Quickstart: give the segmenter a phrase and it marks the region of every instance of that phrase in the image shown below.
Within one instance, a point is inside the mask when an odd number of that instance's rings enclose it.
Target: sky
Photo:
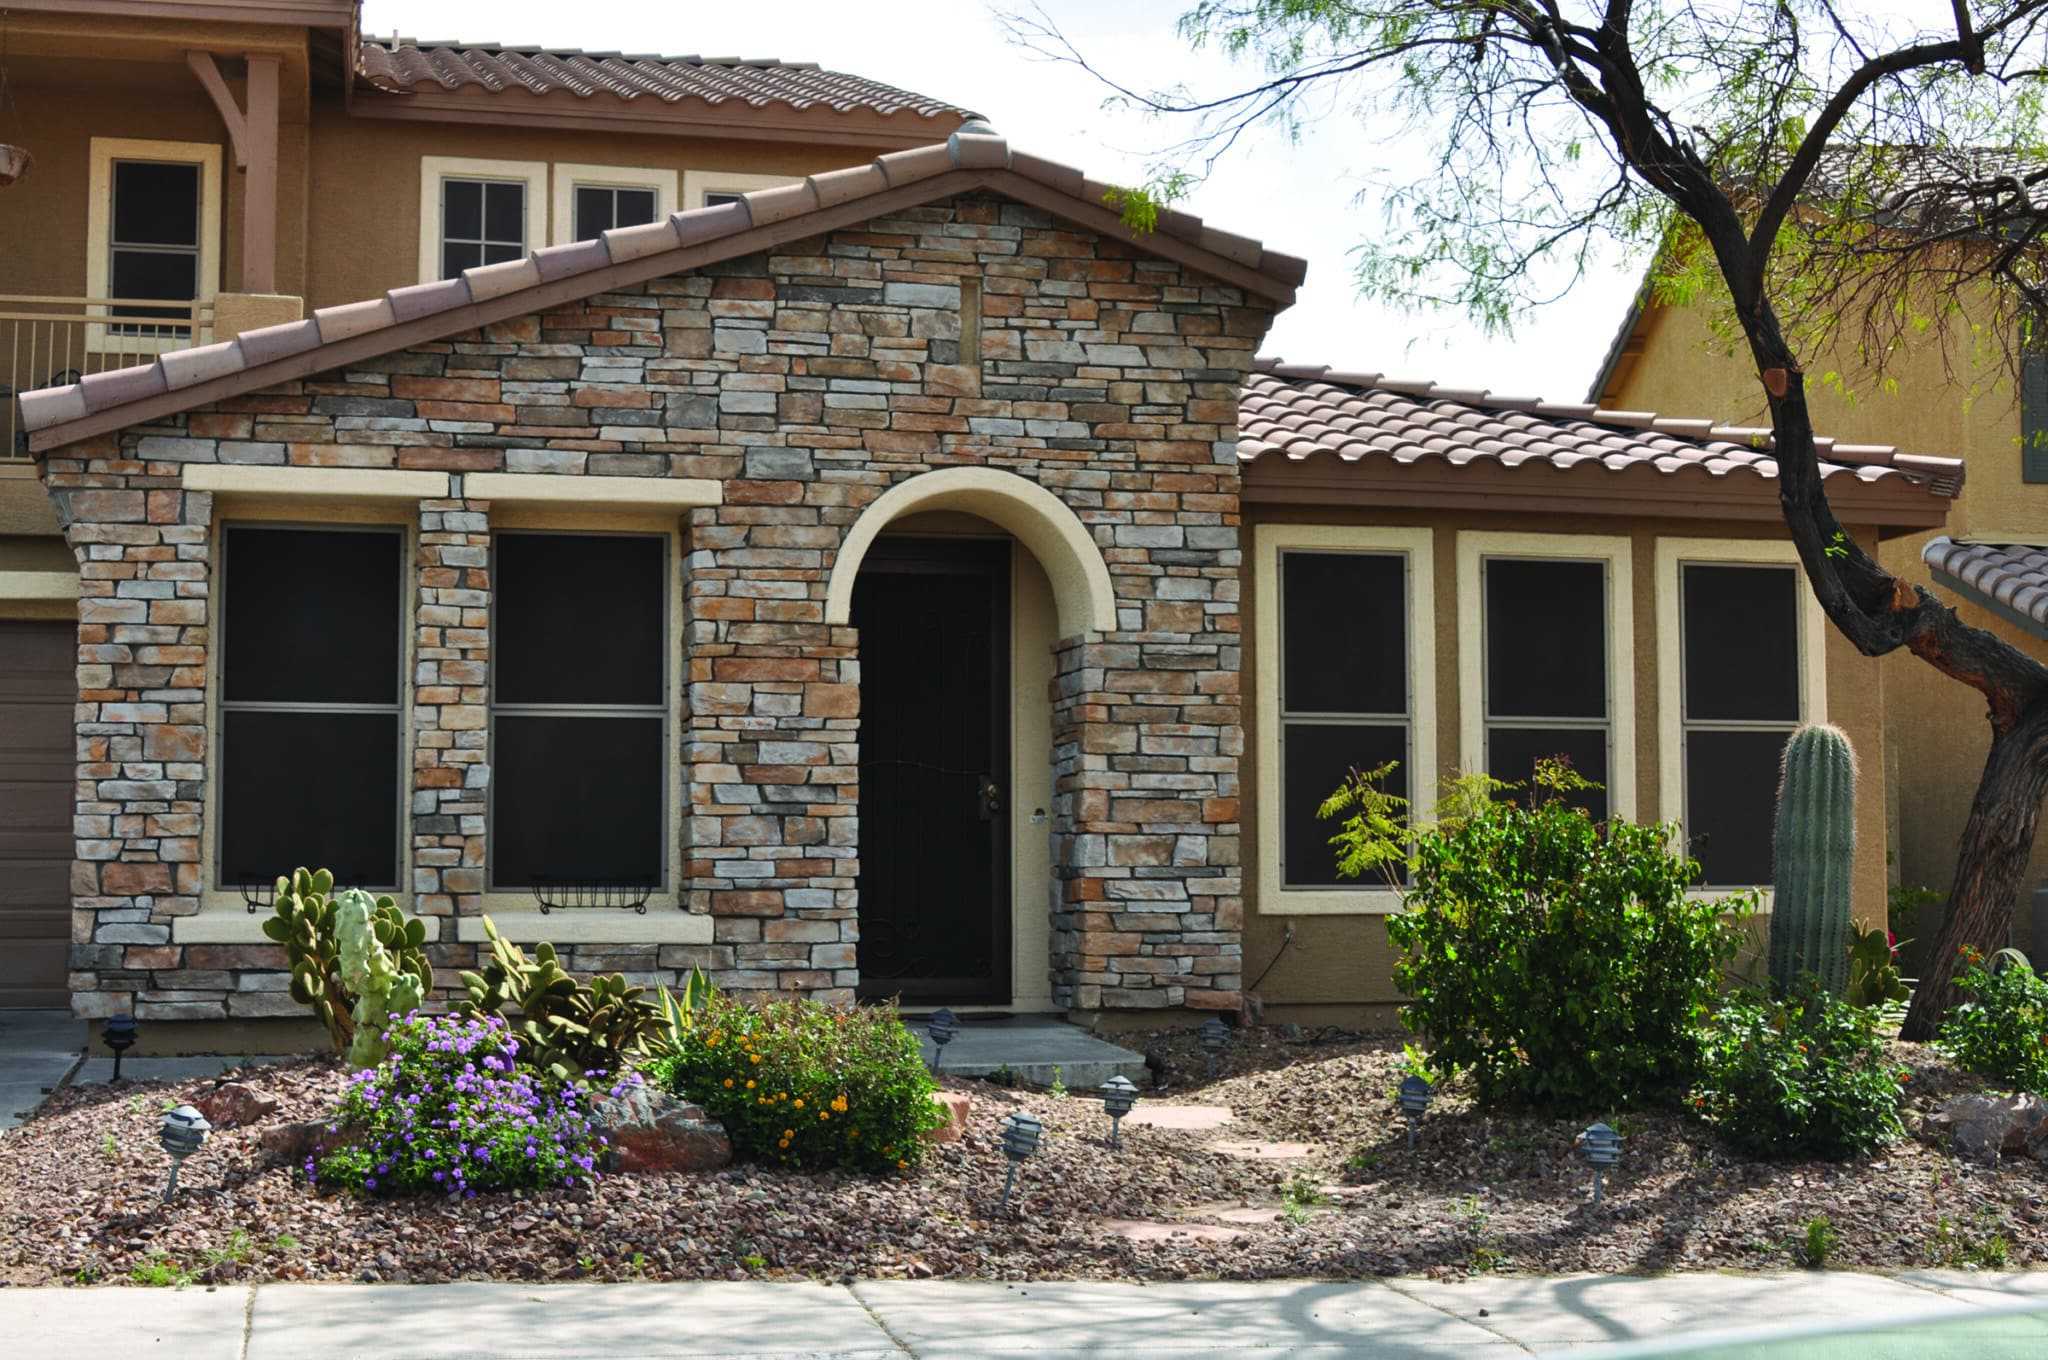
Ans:
[[[1074,66],[1044,61],[1013,44],[984,0],[780,0],[767,4],[616,0],[572,6],[553,0],[365,0],[362,25],[369,34],[681,55],[772,57],[858,73],[982,112],[1014,145],[1113,183],[1142,183],[1158,152],[1186,133],[1134,112],[1104,109],[1105,88]],[[1616,257],[1506,337],[1486,337],[1458,314],[1411,314],[1361,302],[1355,292],[1351,251],[1382,222],[1369,183],[1401,180],[1425,172],[1427,149],[1378,135],[1342,111],[1314,125],[1298,143],[1269,131],[1246,139],[1180,205],[1216,225],[1309,260],[1307,286],[1269,332],[1263,352],[1297,362],[1420,378],[1512,395],[1581,400],[1639,281],[1643,261]],[[1187,0],[1044,0],[1045,13],[1106,73],[1138,88],[1233,89],[1257,73],[1212,53],[1192,53],[1173,31]]]

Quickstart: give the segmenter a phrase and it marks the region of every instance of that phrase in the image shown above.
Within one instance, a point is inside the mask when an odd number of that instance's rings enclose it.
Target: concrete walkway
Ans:
[[[2048,1273],[1917,1272],[1891,1277],[1845,1273],[1417,1281],[1126,1284],[869,1281],[847,1286],[769,1283],[586,1285],[457,1284],[437,1286],[279,1285],[174,1291],[131,1288],[0,1290],[0,1333],[36,1355],[165,1355],[187,1360],[404,1360],[816,1356],[846,1357],[1131,1356],[1193,1360],[1249,1355],[1370,1356],[1377,1360],[1498,1360],[1562,1350],[1592,1357],[1628,1342],[1700,1342],[1729,1328],[1839,1324],[1873,1330],[1771,1352],[1800,1358],[2021,1360],[2048,1354]],[[1897,1330],[1902,1321],[1933,1317],[1956,1334],[1944,1340]],[[1715,1360],[1762,1353],[1739,1346],[1713,1353]]]
[[[1018,1081],[1037,1086],[1051,1086],[1055,1075],[1072,1091],[1092,1090],[1116,1075],[1123,1075],[1142,1087],[1151,1082],[1141,1054],[1090,1034],[1087,1030],[1054,1016],[1013,1016],[996,1019],[963,1021],[943,1055],[942,1071],[954,1077],[984,1077],[1007,1067]],[[908,1027],[919,1036],[927,1063],[931,1062],[935,1051],[922,1020],[907,1021]]]
[[[0,1130],[16,1127],[70,1072],[86,1049],[87,1024],[62,1010],[0,1009]]]

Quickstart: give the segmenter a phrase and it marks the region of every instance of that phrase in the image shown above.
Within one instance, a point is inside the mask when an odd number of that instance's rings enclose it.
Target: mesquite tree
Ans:
[[[1017,42],[1096,73],[1119,100],[1190,125],[1149,185],[1124,194],[1125,217],[1139,225],[1254,126],[1355,114],[1369,139],[1432,147],[1428,172],[1383,187],[1388,221],[1358,248],[1360,290],[1372,298],[1463,309],[1491,330],[1505,327],[1589,266],[1605,241],[1655,250],[1653,286],[1660,299],[1710,305],[1731,344],[1751,356],[1771,415],[1784,520],[1826,616],[1866,656],[1906,649],[1983,696],[1992,745],[1959,846],[1947,919],[1906,1024],[1907,1038],[1926,1038],[1951,1003],[1958,946],[2004,944],[2048,783],[2048,668],[1888,571],[1841,529],[1822,488],[1802,357],[1848,352],[1873,376],[1905,339],[1967,356],[1966,373],[2013,372],[2048,308],[2048,149],[2040,137],[2048,68],[2048,0],[1893,0],[1875,12],[1871,0],[1198,0],[1179,20],[1180,38],[1256,63],[1258,77],[1212,96],[1121,83],[1066,40],[1042,11],[1003,16]]]

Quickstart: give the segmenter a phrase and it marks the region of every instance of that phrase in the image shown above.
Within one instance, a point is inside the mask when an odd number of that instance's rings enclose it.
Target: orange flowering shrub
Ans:
[[[738,1157],[806,1169],[845,1168],[874,1172],[905,1171],[918,1164],[925,1147],[922,1135],[944,1119],[932,1096],[936,1086],[923,1062],[918,1041],[890,1006],[865,1006],[843,1012],[803,999],[756,1005],[715,992],[690,1014],[689,1026],[651,1067],[656,1079],[723,1122]]]

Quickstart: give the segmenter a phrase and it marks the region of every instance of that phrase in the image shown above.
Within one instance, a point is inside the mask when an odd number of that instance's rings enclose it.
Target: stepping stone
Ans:
[[[1311,1156],[1316,1150],[1314,1145],[1304,1143],[1247,1141],[1219,1141],[1210,1145],[1214,1150],[1227,1156],[1246,1160],[1263,1161],[1299,1160]]]
[[[1232,1111],[1227,1107],[1203,1105],[1175,1105],[1141,1101],[1124,1119],[1126,1123],[1170,1129],[1198,1131],[1218,1128],[1234,1119]]]
[[[1210,1212],[1198,1210],[1190,1212],[1228,1224],[1257,1226],[1277,1222],[1285,1217],[1284,1211],[1277,1208],[1260,1208],[1232,1207]]]
[[[1105,1220],[1103,1227],[1113,1235],[1135,1242],[1197,1241],[1233,1242],[1245,1237],[1243,1230],[1204,1224],[1171,1223],[1140,1220]]]

